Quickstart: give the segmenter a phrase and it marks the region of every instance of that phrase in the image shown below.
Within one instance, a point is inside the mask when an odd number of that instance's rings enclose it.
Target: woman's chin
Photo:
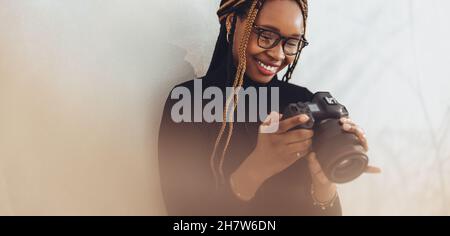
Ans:
[[[248,75],[248,76],[252,81],[263,84],[269,83],[274,77],[276,75],[267,76],[259,74],[257,75]]]

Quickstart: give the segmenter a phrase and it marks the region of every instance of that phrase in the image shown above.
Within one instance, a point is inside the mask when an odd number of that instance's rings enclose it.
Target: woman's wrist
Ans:
[[[248,201],[252,199],[259,188],[266,179],[262,173],[262,172],[258,167],[257,163],[255,163],[253,157],[249,156],[239,167],[236,171],[231,174],[230,179],[230,185],[233,192],[238,198],[244,201]]]
[[[335,184],[332,184],[328,186],[324,186],[318,187],[313,184],[311,184],[311,195],[313,200],[313,204],[317,206],[321,207],[322,211],[328,208],[333,207],[335,202],[338,197],[337,189]]]

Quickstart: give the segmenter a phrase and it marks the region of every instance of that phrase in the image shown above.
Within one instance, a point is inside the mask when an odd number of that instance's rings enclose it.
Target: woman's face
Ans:
[[[304,32],[302,12],[297,2],[292,0],[270,0],[265,2],[256,19],[255,24],[262,28],[271,30],[279,33],[285,37],[300,38]],[[276,47],[269,49],[260,48],[257,41],[258,37],[256,32],[252,30],[249,41],[246,53],[246,73],[253,81],[260,83],[267,83],[280,71],[294,61],[295,56],[289,56],[284,53],[281,41]],[[235,63],[238,64],[238,50],[247,19],[242,19],[237,17],[236,28],[234,40],[233,53]]]

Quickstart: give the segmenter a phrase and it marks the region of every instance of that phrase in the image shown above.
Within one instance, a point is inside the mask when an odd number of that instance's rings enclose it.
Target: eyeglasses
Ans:
[[[309,42],[302,36],[301,38],[285,37],[277,32],[254,25],[253,28],[258,37],[257,42],[259,47],[266,49],[270,49],[275,47],[282,41],[283,41],[282,45],[285,55],[292,56],[296,55],[299,52],[305,47],[309,45]]]

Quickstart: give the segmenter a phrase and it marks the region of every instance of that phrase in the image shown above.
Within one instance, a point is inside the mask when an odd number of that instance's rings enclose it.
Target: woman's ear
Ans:
[[[230,34],[231,29],[234,16],[234,13],[231,13],[227,16],[226,21],[226,29],[228,34]]]
[[[234,13],[232,13],[228,15],[226,19],[226,28],[227,32],[226,39],[227,37],[227,42],[230,43],[230,37],[229,39],[231,32],[232,24],[234,16]]]

